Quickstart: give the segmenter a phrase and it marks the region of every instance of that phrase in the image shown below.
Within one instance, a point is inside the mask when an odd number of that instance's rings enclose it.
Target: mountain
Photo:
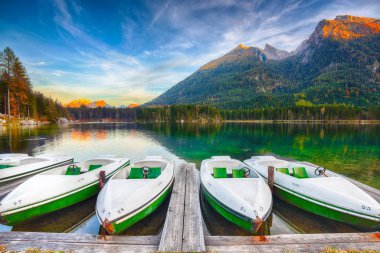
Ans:
[[[82,106],[88,107],[91,108],[105,107],[107,108],[111,107],[107,102],[103,100],[93,101],[93,102],[85,98],[81,98],[81,99],[74,100],[67,104],[66,107],[75,108],[79,108]]]
[[[273,59],[280,60],[285,58],[293,54],[287,51],[278,49],[270,45],[266,44],[264,50],[265,55],[269,58],[267,59]]]
[[[140,106],[140,105],[136,103],[132,103],[128,105],[128,108],[136,108]]]
[[[87,99],[83,98],[75,100],[74,100],[70,102],[65,106],[67,107],[74,108],[78,108],[82,106],[86,106],[86,107],[90,105],[91,103],[91,101]]]
[[[157,105],[195,103],[199,104],[210,104],[225,108],[280,107],[307,104],[347,104],[364,107],[380,104],[380,19],[344,15],[346,16],[338,16],[333,20],[324,20],[319,23],[312,34],[294,52],[289,52],[266,45],[264,49],[239,45],[227,54],[204,65],[194,73],[155,99],[145,104],[144,106]]]
[[[107,108],[112,107],[108,104],[107,103],[107,102],[103,100],[97,100],[99,101],[94,101],[89,104],[88,107],[91,108],[96,108],[100,107],[103,108],[103,107]]]

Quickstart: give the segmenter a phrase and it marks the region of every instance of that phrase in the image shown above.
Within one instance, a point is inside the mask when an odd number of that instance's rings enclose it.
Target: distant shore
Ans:
[[[290,123],[299,124],[315,123],[342,124],[380,124],[380,120],[224,120],[220,122],[235,123]]]
[[[90,120],[88,121],[84,120],[82,121],[73,121],[69,124],[96,124],[119,123],[212,123],[216,124],[221,123],[241,123],[274,124],[284,123],[289,124],[357,124],[359,125],[380,124],[380,120],[218,120],[220,121],[214,120],[209,121],[205,120],[199,121],[201,120],[193,120],[171,121],[116,121],[109,120],[111,121],[96,121]]]

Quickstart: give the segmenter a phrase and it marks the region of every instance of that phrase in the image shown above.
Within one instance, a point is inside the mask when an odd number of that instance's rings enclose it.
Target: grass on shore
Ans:
[[[323,251],[320,253],[380,253],[380,250],[363,250],[349,249],[343,250],[345,249],[339,249],[332,247],[325,247]]]
[[[33,253],[64,253],[67,251],[62,251],[48,250],[44,250],[36,248],[29,248],[24,251],[9,251],[5,245],[0,245],[0,253]],[[69,253],[73,251],[71,251],[66,252]]]

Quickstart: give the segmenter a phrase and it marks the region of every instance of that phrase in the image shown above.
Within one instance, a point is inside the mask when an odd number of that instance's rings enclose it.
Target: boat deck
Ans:
[[[0,251],[4,247],[10,251],[23,251],[29,248],[45,250],[61,250],[67,252],[185,252],[245,252],[319,252],[328,246],[341,249],[374,250],[380,250],[380,233],[308,234],[295,234],[264,236],[210,236],[202,220],[199,197],[199,174],[194,164],[182,162],[176,170],[176,177],[163,229],[159,235],[153,236],[110,236],[90,235],[86,234],[25,232],[0,232]],[[380,201],[380,191],[350,179],[354,183]]]

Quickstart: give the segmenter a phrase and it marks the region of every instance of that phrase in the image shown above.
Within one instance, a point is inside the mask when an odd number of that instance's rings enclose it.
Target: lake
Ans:
[[[380,189],[380,125],[316,124],[273,124],[239,123],[203,124],[196,123],[170,124],[159,123],[151,124],[119,123],[96,123],[92,124],[78,124],[62,127],[47,125],[36,127],[0,127],[0,153],[19,152],[35,155],[49,153],[56,153],[72,155],[76,161],[92,158],[96,156],[113,154],[127,156],[133,161],[148,155],[160,155],[174,160],[178,163],[183,160],[196,163],[198,169],[201,161],[214,155],[229,155],[234,158],[243,160],[255,155],[273,154],[283,157],[311,162],[347,176],[376,188]],[[96,196],[75,206],[67,208],[16,227],[1,226],[0,230],[90,233],[99,233],[99,225],[94,214]],[[301,233],[356,232],[357,229],[304,212],[275,199],[273,221],[270,234]],[[222,218],[201,198],[202,211],[206,225],[210,233],[216,235],[242,235],[246,233]],[[154,214],[138,223],[125,233],[131,235],[141,235],[158,234],[163,224],[168,204],[168,200]]]

